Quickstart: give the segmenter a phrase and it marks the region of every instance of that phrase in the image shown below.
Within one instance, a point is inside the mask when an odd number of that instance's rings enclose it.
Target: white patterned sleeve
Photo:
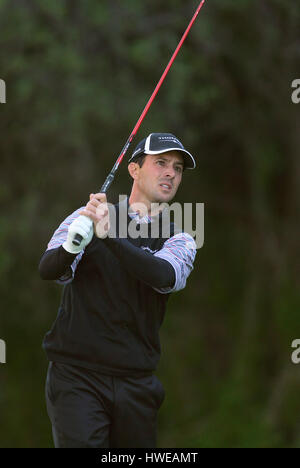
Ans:
[[[72,222],[79,216],[79,212],[86,207],[81,207],[65,219],[56,230],[52,236],[47,246],[46,251],[52,249],[59,247],[66,241],[69,227]],[[78,264],[83,256],[84,250],[76,256],[68,272],[57,280],[55,282],[59,284],[65,285],[72,282]]]
[[[195,259],[197,246],[191,235],[187,233],[180,233],[173,236],[165,242],[161,250],[160,250],[154,254],[156,256],[166,260],[172,265],[175,271],[176,280],[173,287],[159,289],[153,288],[157,291],[164,294],[178,291],[184,288],[188,277],[193,269],[193,264]]]

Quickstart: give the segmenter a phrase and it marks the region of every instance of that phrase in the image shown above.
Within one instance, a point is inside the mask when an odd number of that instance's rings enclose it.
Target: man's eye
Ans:
[[[180,173],[182,173],[182,168],[178,166],[177,168],[176,166],[176,171]]]
[[[164,163],[164,161],[157,161],[158,163],[163,165]]]

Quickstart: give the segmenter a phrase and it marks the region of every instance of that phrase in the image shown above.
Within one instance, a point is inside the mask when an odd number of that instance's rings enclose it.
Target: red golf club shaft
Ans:
[[[127,151],[130,145],[147,113],[157,94],[175,59],[179,51],[198,15],[202,7],[206,0],[201,0],[194,14],[177,47],[173,54],[156,87],[145,107],[133,130],[130,135],[123,148],[120,154],[111,171],[105,181],[100,190],[101,193],[106,193],[114,179],[115,174]],[[73,244],[78,246],[83,238],[78,234],[74,237]]]
[[[130,145],[147,113],[155,98],[172,65],[179,51],[198,15],[202,7],[206,0],[202,0],[197,8],[195,13],[182,37],[168,64],[161,77],[155,89],[145,107],[133,130],[125,144],[113,168],[102,187],[101,190],[102,193],[106,193],[113,180],[114,175],[123,159]]]

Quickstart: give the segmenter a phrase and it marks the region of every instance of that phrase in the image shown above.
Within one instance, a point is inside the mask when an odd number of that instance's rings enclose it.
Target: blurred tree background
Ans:
[[[166,398],[159,414],[158,447],[300,447],[299,366],[291,363],[292,341],[300,336],[299,190],[300,162],[299,106],[291,102],[291,82],[300,75],[300,4],[281,0],[207,0],[191,32],[139,131],[134,145],[150,132],[173,132],[197,158],[197,170],[186,172],[175,201],[205,203],[205,244],[198,251],[193,271],[184,290],[171,296],[161,333],[162,357],[157,372],[166,390]],[[52,436],[44,399],[45,378],[48,364],[40,343],[56,317],[62,289],[57,283],[41,281],[38,272],[38,263],[54,230],[66,216],[87,202],[89,193],[99,190],[141,112],[198,4],[197,0],[102,0],[63,0],[56,2],[41,0],[0,0],[0,78],[5,80],[7,88],[6,104],[1,104],[0,173],[0,287],[1,297],[0,336],[7,344],[7,364],[0,364],[0,447],[53,447]],[[131,186],[125,160],[109,192],[109,201],[116,202],[119,194],[129,194]]]

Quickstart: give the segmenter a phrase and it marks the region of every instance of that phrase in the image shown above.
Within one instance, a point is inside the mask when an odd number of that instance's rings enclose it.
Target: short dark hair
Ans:
[[[145,161],[145,159],[147,155],[144,153],[143,153],[133,161],[130,162],[134,162],[137,163],[140,167],[140,169],[143,165]],[[132,178],[132,182],[134,182],[134,180],[130,175],[130,178]]]
[[[139,164],[140,168],[143,166],[145,159],[147,155],[145,153],[141,154],[135,161],[132,162],[137,162],[135,163]]]

